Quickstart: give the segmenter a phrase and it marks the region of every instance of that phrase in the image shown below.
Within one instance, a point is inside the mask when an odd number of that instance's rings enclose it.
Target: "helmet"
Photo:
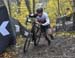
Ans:
[[[37,13],[42,13],[43,12],[43,8],[39,8],[35,11],[37,11]]]

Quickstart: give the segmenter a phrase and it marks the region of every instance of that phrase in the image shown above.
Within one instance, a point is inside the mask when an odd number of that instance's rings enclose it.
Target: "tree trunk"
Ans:
[[[11,1],[7,0],[8,8],[9,12],[8,10],[10,17],[11,15],[11,13],[10,2]]]
[[[73,30],[75,30],[75,0],[72,0],[73,8]]]
[[[30,1],[31,0],[25,0],[26,5],[30,15],[31,12]]]
[[[33,0],[33,13],[35,13],[35,0]]]
[[[20,13],[20,7],[19,9],[20,5],[20,0],[16,0],[17,6],[18,6],[17,13]]]
[[[60,11],[60,0],[58,0],[58,16],[61,16]]]

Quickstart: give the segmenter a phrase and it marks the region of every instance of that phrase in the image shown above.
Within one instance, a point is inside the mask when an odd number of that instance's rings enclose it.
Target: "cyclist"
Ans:
[[[66,11],[66,17],[67,21],[70,21],[71,17],[71,15],[72,13],[70,8],[67,8]]]
[[[48,15],[48,14],[43,11],[43,8],[38,8],[36,11],[37,16],[36,17],[36,21],[35,19],[36,23],[40,24],[41,28],[41,31],[44,32],[44,35],[47,41],[48,41],[48,45],[50,45],[51,41],[50,40],[47,36],[47,34],[50,35],[51,39],[55,39],[54,38],[52,34],[51,26],[50,25],[50,21]]]

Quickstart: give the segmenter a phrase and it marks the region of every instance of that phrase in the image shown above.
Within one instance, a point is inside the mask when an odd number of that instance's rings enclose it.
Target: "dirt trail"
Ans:
[[[32,43],[30,47],[30,48],[26,54],[23,53],[23,47],[21,47],[17,48],[17,58],[75,58],[75,38],[68,38],[56,37],[56,39],[52,41],[51,45],[49,46],[48,46],[46,41],[42,38],[41,39],[39,46],[35,47],[34,47]]]

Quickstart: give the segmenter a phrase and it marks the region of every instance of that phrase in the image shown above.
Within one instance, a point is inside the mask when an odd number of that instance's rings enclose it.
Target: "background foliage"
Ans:
[[[71,11],[72,13],[72,8],[70,0],[54,0],[48,0],[48,2],[45,8],[45,10],[48,14],[51,21],[51,25],[52,27],[56,25],[56,23],[55,25],[56,19],[59,15],[59,12],[61,16],[65,14],[66,12],[66,8],[70,8],[71,9],[70,13]],[[25,1],[24,0],[20,0],[20,6],[17,6],[16,3],[12,3],[11,6],[12,6],[11,9],[12,17],[16,18],[17,19],[24,25],[25,25],[25,20],[27,15],[29,14],[27,8],[25,4]],[[31,11],[32,9],[33,11],[33,5],[32,1],[34,0],[30,0]],[[20,12],[18,13],[17,14],[17,10],[19,7]],[[38,2],[38,0],[36,0],[36,5]],[[59,1],[59,5],[58,2],[58,1]]]

